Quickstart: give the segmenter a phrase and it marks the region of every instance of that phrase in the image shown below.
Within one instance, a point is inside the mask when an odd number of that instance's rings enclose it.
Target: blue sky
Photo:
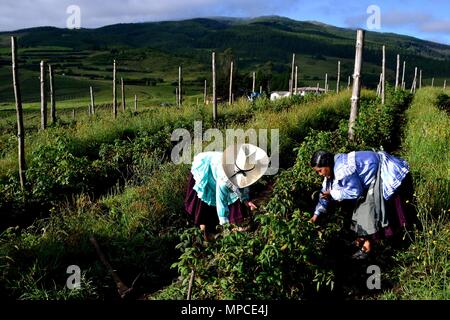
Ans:
[[[119,23],[188,19],[198,17],[226,16],[231,17],[253,17],[265,15],[275,15],[284,16],[297,20],[313,20],[341,27],[361,27],[368,30],[366,22],[370,15],[366,9],[371,5],[378,6],[380,10],[381,28],[377,32],[391,32],[409,35],[424,39],[442,43],[450,44],[450,0],[409,1],[399,0],[395,1],[375,0],[349,0],[342,2],[327,0],[268,0],[117,0],[0,0],[0,31],[8,31],[37,26],[55,26],[64,28],[69,15],[66,11],[71,4],[79,6],[81,14],[81,27],[90,28]]]

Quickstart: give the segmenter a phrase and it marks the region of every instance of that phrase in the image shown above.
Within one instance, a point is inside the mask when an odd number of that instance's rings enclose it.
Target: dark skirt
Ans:
[[[377,235],[376,238],[389,238],[409,230],[415,225],[417,227],[418,218],[413,204],[413,186],[411,174],[408,173],[397,190],[388,201],[385,202],[389,225],[385,228],[382,229],[382,233]]]
[[[217,213],[216,206],[210,206],[199,198],[196,191],[193,188],[195,184],[195,180],[191,172],[189,172],[188,186],[184,202],[186,212],[194,219],[194,224],[198,226],[201,225],[205,225],[208,232],[213,232],[216,230],[216,226],[219,225],[219,221]],[[242,224],[246,219],[249,216],[247,208],[240,200],[238,200],[229,206],[229,220],[231,224]]]

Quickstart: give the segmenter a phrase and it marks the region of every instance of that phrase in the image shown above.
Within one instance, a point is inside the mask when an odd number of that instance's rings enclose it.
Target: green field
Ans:
[[[57,75],[55,81],[57,100],[61,102],[71,100],[77,101],[89,101],[89,85],[94,86],[99,103],[107,103],[111,98],[112,62],[116,59],[118,68],[117,79],[123,77],[131,95],[138,94],[139,100],[156,105],[175,101],[175,89],[178,79],[178,66],[183,66],[184,93],[188,101],[195,102],[197,97],[202,97],[204,80],[208,81],[208,92],[211,93],[211,51],[217,51],[218,96],[226,99],[228,94],[229,61],[234,60],[235,66],[234,92],[237,97],[249,92],[252,84],[251,73],[257,71],[256,88],[262,86],[264,91],[288,90],[292,52],[296,54],[296,64],[299,68],[299,86],[324,86],[325,73],[329,74],[329,88],[334,90],[336,86],[337,62],[341,60],[341,86],[346,89],[348,76],[353,73],[354,46],[355,31],[322,24],[295,21],[279,17],[266,17],[246,20],[200,19],[171,22],[114,25],[92,30],[69,30],[45,27],[23,30],[18,36],[20,75],[23,103],[39,102],[39,62],[44,60],[52,64]],[[365,87],[376,88],[381,70],[381,45],[385,44],[387,48],[387,71],[386,80],[393,83],[395,79],[396,53],[406,62],[406,85],[410,88],[415,65],[423,70],[423,84],[431,84],[431,78],[435,76],[435,86],[442,86],[443,81],[450,72],[450,47],[400,35],[366,32],[362,82]],[[0,33],[0,106],[9,107],[14,100],[10,66],[11,58],[9,36],[16,33]]]
[[[353,142],[347,136],[351,94],[347,87],[347,76],[353,72],[354,31],[275,17],[245,20],[209,19],[113,26],[90,30],[66,30],[46,27],[27,30],[18,35],[21,90],[24,106],[26,182],[22,189],[18,175],[16,114],[12,87],[8,33],[0,33],[0,298],[26,300],[119,300],[116,285],[92,246],[91,237],[95,237],[112,266],[128,286],[137,278],[136,291],[127,299],[185,299],[191,272],[195,269],[193,300],[248,300],[448,299],[449,250],[450,126],[450,91],[440,88],[450,71],[450,47],[403,36],[368,32],[362,75],[363,88]],[[224,137],[227,129],[278,129],[280,169],[276,176],[266,176],[253,186],[252,194],[258,208],[247,232],[234,232],[231,225],[223,226],[214,241],[206,242],[184,211],[184,201],[189,165],[171,162],[171,153],[176,143],[170,138],[174,130],[184,128],[192,134],[195,121],[202,121],[203,132],[216,127]],[[310,195],[321,186],[321,178],[308,166],[312,153],[320,148],[337,153],[359,150],[383,150],[405,158],[410,165],[415,189],[413,198],[406,205],[417,210],[419,221],[396,243],[383,239],[372,260],[360,263],[349,259],[353,236],[345,226],[348,212],[339,207],[319,224],[309,223],[314,204]],[[328,72],[330,92],[326,94],[311,94],[271,101],[264,95],[252,102],[245,97],[252,85],[251,72],[257,72],[257,88],[262,85],[264,91],[287,90],[290,73],[290,58],[294,51],[299,69],[299,86],[322,86]],[[57,121],[40,131],[39,63],[42,58],[55,66]],[[212,121],[212,105],[203,103],[203,83],[206,78],[211,95],[210,52],[217,51],[219,99],[226,102],[228,95],[228,62],[236,60],[235,103],[219,103],[217,123]],[[118,117],[112,117],[112,60],[118,61],[117,79],[125,79],[127,111],[121,111],[120,84],[117,85]],[[382,44],[388,44],[386,104],[374,92],[379,76]],[[407,89],[394,91],[394,57],[398,51],[407,61]],[[368,291],[366,267],[371,264],[379,265],[383,273],[382,290]],[[78,265],[81,270],[81,290],[70,290],[66,285],[68,265]],[[414,95],[409,92],[412,67],[416,65],[424,69],[423,87]],[[182,106],[174,106],[179,64],[183,66],[184,101]],[[95,90],[96,115],[88,116],[89,85]],[[341,92],[334,93],[338,59],[341,63]],[[139,98],[138,111],[134,111],[134,94]],[[432,75],[436,88],[430,88]]]

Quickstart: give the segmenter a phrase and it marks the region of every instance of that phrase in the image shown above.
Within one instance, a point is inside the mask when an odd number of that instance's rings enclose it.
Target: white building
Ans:
[[[301,88],[297,88],[297,93],[294,92],[294,95],[299,95],[303,96],[307,93],[316,93],[318,94],[325,93],[325,89],[320,88],[316,87],[299,87]],[[270,99],[271,101],[276,100],[281,98],[290,97],[291,95],[289,91],[272,91],[270,95]]]
[[[290,92],[288,91],[272,91],[270,95],[270,99],[271,101],[291,96]]]

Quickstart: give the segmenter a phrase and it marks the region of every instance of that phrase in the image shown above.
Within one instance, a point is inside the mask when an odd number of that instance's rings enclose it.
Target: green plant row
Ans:
[[[64,205],[56,203],[50,209],[51,215],[44,219],[38,219],[28,228],[8,228],[0,238],[2,286],[0,290],[6,296],[24,299],[87,299],[115,297],[115,288],[105,269],[99,261],[89,240],[90,235],[95,235],[112,264],[130,284],[136,275],[141,273],[139,284],[141,289],[152,291],[168,284],[176,275],[169,267],[176,259],[178,252],[175,248],[179,235],[189,222],[182,206],[187,180],[188,166],[168,163],[155,146],[162,149],[170,137],[163,137],[167,132],[163,131],[158,135],[139,133],[128,139],[115,139],[115,132],[123,132],[128,121],[128,137],[133,131],[153,123],[150,116],[140,120],[130,116],[115,123],[99,119],[99,123],[105,122],[105,132],[99,132],[90,126],[81,125],[78,130],[69,130],[70,140],[55,139],[45,147],[38,148],[43,164],[51,163],[55,157],[69,163],[59,169],[46,165],[41,169],[45,176],[59,170],[46,184],[55,184],[55,178],[65,182],[68,189],[73,187],[76,175],[84,171],[71,170],[72,166],[102,162],[110,163],[113,168],[125,168],[123,172],[128,173],[124,186],[120,185],[110,191],[111,195],[105,195],[97,199],[85,193],[73,197],[75,202]],[[349,109],[349,96],[325,97],[303,104],[288,106],[282,119],[292,118],[289,127],[302,124],[306,120],[297,114],[306,113],[308,120],[325,108],[331,108],[330,102],[346,100],[345,109]],[[73,264],[80,266],[86,287],[75,294],[65,288],[66,267]],[[268,108],[275,106],[262,101],[253,105],[243,102],[234,109],[224,109],[223,113],[239,121],[239,114],[251,113],[253,108],[258,109],[258,103],[266,103]],[[91,156],[84,142],[81,149],[72,148],[74,141],[112,141],[100,145],[98,152],[100,159]],[[179,115],[174,117],[179,122],[175,125],[192,127],[195,117],[185,120]],[[254,118],[248,119],[256,124],[256,115],[260,120],[264,111],[256,110]],[[272,119],[274,111],[268,110],[265,115]],[[281,128],[281,121],[272,125]],[[63,128],[54,128],[60,131],[64,132]],[[93,176],[100,180],[101,175]],[[49,150],[56,152],[48,154]]]
[[[309,160],[313,152],[318,149],[326,149],[337,152],[347,151],[356,148],[378,148],[390,145],[391,135],[394,130],[393,121],[403,113],[410,101],[410,95],[403,92],[390,92],[385,106],[380,106],[380,102],[375,99],[364,101],[356,128],[357,136],[354,143],[349,143],[346,135],[347,121],[342,119],[340,127],[327,132],[324,126],[312,131],[297,149],[297,159],[294,166],[279,174],[269,200],[256,216],[252,225],[252,231],[247,233],[233,232],[228,225],[213,242],[203,242],[200,234],[197,229],[190,229],[185,232],[179,247],[183,252],[178,262],[172,265],[178,269],[182,280],[152,296],[153,299],[184,299],[190,274],[195,269],[195,278],[193,297],[197,299],[305,299],[323,296],[330,296],[335,288],[336,258],[333,254],[334,244],[340,237],[344,217],[336,213],[325,227],[320,228],[308,222],[313,204],[310,199],[310,191],[319,186],[320,182],[317,176],[309,167]],[[376,124],[368,123],[374,119],[379,119]],[[374,140],[376,144],[370,145]]]

